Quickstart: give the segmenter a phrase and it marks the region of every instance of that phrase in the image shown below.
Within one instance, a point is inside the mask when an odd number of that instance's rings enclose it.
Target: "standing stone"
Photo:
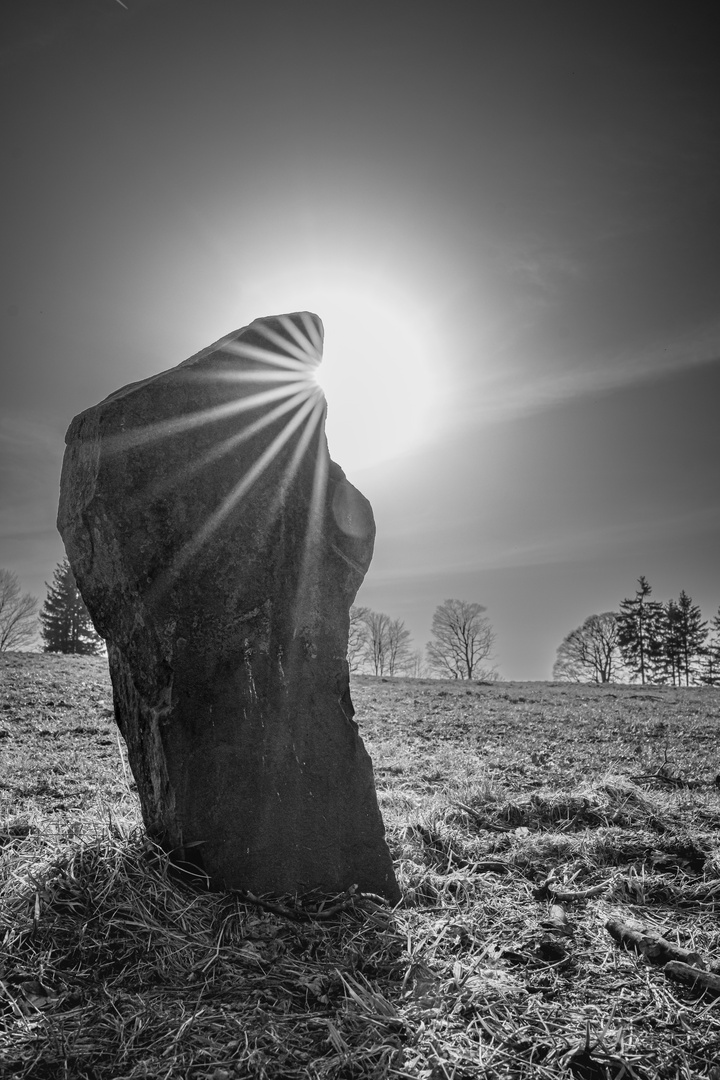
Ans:
[[[350,607],[371,561],[375,529],[371,506],[329,457],[324,431],[325,403],[314,375],[322,353],[322,324],[317,316],[301,313],[260,319],[208,347],[175,368],[122,389],[74,419],[67,434],[58,523],[76,580],[98,631],[107,641],[116,719],[126,741],[148,834],[174,855],[207,875],[213,888],[247,889],[258,893],[339,892],[355,884],[395,902],[400,899],[376,797],[371,762],[354,723],[346,655]]]

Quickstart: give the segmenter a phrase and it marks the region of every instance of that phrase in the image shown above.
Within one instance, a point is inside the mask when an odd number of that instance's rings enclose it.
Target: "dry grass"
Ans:
[[[712,962],[720,953],[720,806],[716,733],[720,701],[717,691],[668,692],[630,688],[603,691],[538,684],[464,688],[435,682],[358,680],[354,690],[359,720],[376,765],[378,788],[404,900],[393,912],[361,899],[280,897],[284,916],[232,895],[210,895],[178,876],[140,830],[134,797],[128,789],[107,708],[107,679],[99,661],[75,667],[57,658],[24,659],[0,669],[0,751],[6,772],[0,774],[0,1074],[11,1077],[116,1080],[133,1077],[247,1078],[574,1078],[582,1080],[720,1077],[720,1000],[671,979],[664,968],[618,946],[605,927],[611,917],[644,927]],[[75,761],[74,785],[47,769]]]

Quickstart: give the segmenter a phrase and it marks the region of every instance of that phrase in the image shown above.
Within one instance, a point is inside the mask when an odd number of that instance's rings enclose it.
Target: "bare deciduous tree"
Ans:
[[[367,648],[367,638],[368,634],[367,619],[371,609],[362,606],[354,605],[350,609],[350,616],[348,646],[348,662],[351,673],[359,671],[365,659]]]
[[[350,625],[348,647],[348,660],[351,671],[370,670],[376,675],[397,675],[408,662],[410,634],[401,620],[392,620],[388,615],[374,611],[366,607],[352,606],[350,613]]]
[[[419,679],[423,678],[427,676],[427,666],[423,652],[420,650],[414,650],[408,657],[404,665],[404,672],[411,677]]]
[[[403,621],[395,619],[390,621],[387,627],[387,674],[393,676],[405,669],[410,655],[409,645],[410,639],[410,632],[406,629]]]
[[[589,616],[581,626],[568,634],[558,648],[553,671],[553,679],[561,681],[602,684],[622,679],[624,672],[623,661],[619,643],[618,617],[613,611]]]
[[[388,615],[368,610],[366,620],[367,634],[366,657],[375,675],[384,675],[388,664],[388,640],[389,628],[391,620]]]
[[[436,608],[432,622],[433,640],[427,646],[428,661],[432,669],[441,675],[458,679],[481,680],[493,677],[493,668],[482,665],[491,657],[495,636],[483,605],[450,598]]]
[[[0,569],[0,652],[16,649],[29,645],[38,634],[37,619],[38,600],[29,594],[21,594],[20,586],[16,575],[9,570]]]

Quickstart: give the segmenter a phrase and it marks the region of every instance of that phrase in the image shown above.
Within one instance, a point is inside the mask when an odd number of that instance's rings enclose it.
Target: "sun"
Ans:
[[[437,389],[424,322],[413,310],[396,312],[389,303],[365,296],[360,303],[327,290],[324,303],[315,307],[325,326],[324,355],[316,375],[326,397],[328,406],[326,429],[330,454],[344,470],[354,472],[412,452],[427,440],[435,426],[439,406]]]
[[[412,267],[394,275],[359,249],[357,266],[350,266],[346,260],[331,256],[326,260],[294,261],[245,287],[244,307],[248,316],[285,312],[311,311],[317,314],[325,327],[322,361],[315,374],[327,400],[326,430],[330,455],[351,478],[360,472],[419,452],[446,424],[450,397],[441,377],[438,316],[425,292],[413,286]]]

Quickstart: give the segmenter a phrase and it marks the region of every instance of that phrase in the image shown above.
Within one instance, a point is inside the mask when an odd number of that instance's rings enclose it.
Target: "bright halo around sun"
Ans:
[[[436,386],[430,361],[428,341],[419,319],[410,313],[395,312],[390,305],[374,299],[351,303],[330,295],[314,308],[324,322],[325,334],[323,360],[316,375],[325,394],[328,405],[326,429],[331,457],[347,472],[356,471],[411,452],[429,438],[436,421]]]

